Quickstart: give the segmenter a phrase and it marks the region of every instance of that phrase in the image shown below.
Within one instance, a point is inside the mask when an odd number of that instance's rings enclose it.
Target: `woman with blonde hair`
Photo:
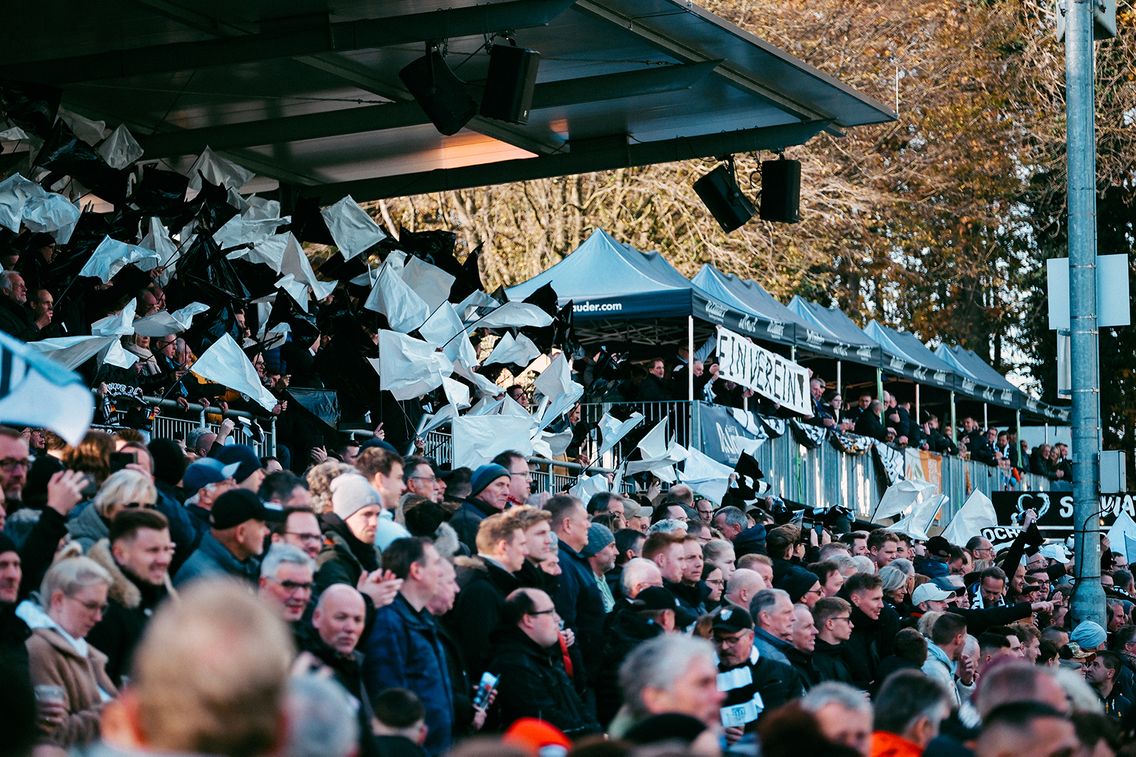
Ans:
[[[123,469],[111,475],[97,492],[91,504],[84,508],[76,518],[68,524],[68,530],[73,540],[80,544],[85,553],[98,541],[109,536],[109,524],[117,513],[125,509],[140,507],[154,507],[157,501],[157,491],[151,479],[141,472],[129,469]]]
[[[33,632],[27,643],[31,678],[40,696],[48,696],[62,706],[62,714],[55,716],[48,715],[40,725],[48,743],[65,749],[95,741],[99,736],[99,720],[103,705],[115,697],[117,692],[105,670],[107,657],[85,641],[85,637],[101,618],[106,606],[111,578],[102,567],[87,557],[70,557],[57,562],[47,571],[41,586],[38,606],[26,601],[20,607],[20,614]]]

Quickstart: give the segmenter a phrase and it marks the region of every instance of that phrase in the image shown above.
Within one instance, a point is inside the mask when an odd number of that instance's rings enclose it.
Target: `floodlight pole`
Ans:
[[[1074,622],[1090,620],[1106,627],[1105,598],[1100,581],[1099,475],[1100,425],[1099,398],[1099,351],[1097,326],[1095,174],[1093,0],[1068,0],[1066,7],[1065,46],[1066,74],[1068,237],[1070,296],[1072,425],[1075,568],[1076,587],[1070,608]]]

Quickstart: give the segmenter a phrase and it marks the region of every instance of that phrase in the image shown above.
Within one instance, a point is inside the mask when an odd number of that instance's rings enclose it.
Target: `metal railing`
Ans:
[[[614,469],[620,465],[624,457],[633,450],[638,439],[648,432],[663,419],[668,419],[667,432],[668,438],[675,438],[680,445],[701,447],[697,414],[700,403],[685,401],[666,401],[662,402],[627,402],[581,403],[581,421],[594,427],[606,413],[623,421],[636,411],[644,415],[644,419],[629,441],[622,442],[606,453],[602,461],[595,461],[595,456],[600,447],[601,439],[598,431],[593,430],[581,445],[581,452],[587,455],[589,459]]]
[[[231,418],[235,420],[235,428],[231,435],[239,442],[251,444],[261,457],[276,456],[276,415],[256,416],[245,411],[233,410],[223,412],[216,406],[205,407],[191,402],[185,409],[173,400],[144,396],[143,401],[149,405],[159,407],[159,412],[151,421],[150,433],[152,438],[177,439],[186,439],[189,433],[197,429],[206,428],[215,433],[220,432],[220,419],[214,422],[213,418]],[[242,418],[259,425],[263,433],[261,440],[245,430]],[[177,415],[162,411],[172,411]]]

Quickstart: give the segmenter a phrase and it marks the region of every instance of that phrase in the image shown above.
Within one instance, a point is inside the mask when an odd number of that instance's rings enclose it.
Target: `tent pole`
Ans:
[[[1020,409],[1015,411],[1015,438],[1013,452],[1013,458],[1017,459],[1019,468],[1023,467],[1022,466],[1020,441],[1021,443],[1021,414]]]
[[[957,413],[955,392],[952,390],[950,394],[950,412],[951,428],[952,432],[951,437],[951,441],[957,443]]]
[[[921,387],[917,382],[915,385],[915,416],[917,425],[921,416]]]
[[[989,427],[988,412],[988,403],[984,402],[983,405],[983,426],[984,432]]]
[[[843,383],[842,380],[842,361],[838,360],[836,362],[836,394],[842,394]]]
[[[694,376],[693,372],[694,352],[694,319],[692,315],[688,316],[687,343],[687,354],[688,352],[687,364],[688,402],[694,402]]]
[[[876,378],[877,400],[883,401],[884,392],[882,376],[882,368],[877,367],[876,372]],[[886,413],[886,406],[881,414],[881,423],[883,420],[883,414]]]

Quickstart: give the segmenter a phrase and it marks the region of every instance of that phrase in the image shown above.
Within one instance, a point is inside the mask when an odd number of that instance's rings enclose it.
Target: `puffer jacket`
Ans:
[[[38,627],[27,641],[31,677],[34,685],[56,685],[62,687],[67,715],[64,723],[47,737],[48,742],[64,748],[91,742],[97,739],[99,734],[99,721],[103,700],[100,690],[109,697],[117,696],[117,690],[105,671],[106,656],[87,643],[85,657],[56,630],[48,627]]]

